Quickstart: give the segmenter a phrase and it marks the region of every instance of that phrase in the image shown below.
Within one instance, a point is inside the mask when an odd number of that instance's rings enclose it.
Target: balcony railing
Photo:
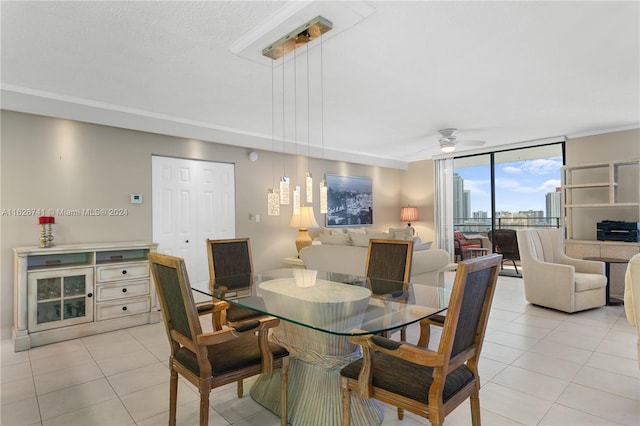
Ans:
[[[559,228],[561,225],[561,217],[502,217],[495,219],[496,229],[518,229],[541,228]],[[454,229],[467,233],[485,233],[491,230],[491,219],[463,218],[454,218]]]

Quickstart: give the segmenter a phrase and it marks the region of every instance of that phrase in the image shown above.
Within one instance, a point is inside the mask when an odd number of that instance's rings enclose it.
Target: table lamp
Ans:
[[[311,206],[300,206],[300,214],[293,214],[290,221],[289,226],[291,228],[297,228],[299,231],[295,243],[299,255],[301,249],[312,244],[312,241],[308,233],[308,228],[318,228],[319,226],[315,219],[313,209]]]
[[[411,222],[419,220],[417,207],[413,207],[407,206],[407,207],[401,207],[400,218],[401,221],[406,221],[408,226],[412,231],[412,235],[415,234],[415,230],[411,226]]]

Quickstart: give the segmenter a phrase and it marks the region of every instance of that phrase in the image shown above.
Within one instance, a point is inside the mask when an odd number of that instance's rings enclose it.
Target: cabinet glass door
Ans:
[[[33,310],[29,315],[29,329],[34,330],[47,329],[89,321],[93,321],[93,301],[92,297],[93,279],[93,268],[84,268],[79,270],[65,271],[46,271],[30,273],[29,281],[32,289],[30,296],[35,303],[31,304]]]

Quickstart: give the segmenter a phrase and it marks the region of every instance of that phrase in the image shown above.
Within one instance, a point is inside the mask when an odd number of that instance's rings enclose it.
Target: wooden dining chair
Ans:
[[[474,426],[480,426],[480,414],[478,365],[491,305],[499,272],[502,256],[497,254],[462,261],[458,267],[438,349],[434,351],[404,342],[396,342],[381,336],[370,335],[349,337],[351,342],[361,345],[363,357],[341,369],[341,388],[343,405],[342,416],[342,426],[350,426],[350,391],[357,392],[362,398],[374,398],[397,407],[400,420],[406,410],[429,419],[432,425],[442,425],[446,416],[465,400],[470,397],[472,422]]]
[[[225,298],[232,294],[250,290],[254,270],[253,266],[250,242],[250,238],[234,238],[232,239],[207,239],[207,248],[210,284],[210,289],[214,289],[214,283],[217,281],[215,295],[221,298]],[[236,324],[242,321],[259,317],[260,313],[240,306],[231,304],[226,310],[218,310],[214,312],[214,329],[219,330],[226,324]],[[201,305],[200,311],[203,312],[206,305]]]
[[[150,265],[162,311],[163,318],[171,350],[169,359],[170,379],[169,416],[169,426],[175,426],[178,383],[178,374],[197,387],[200,395],[200,426],[208,426],[209,396],[211,389],[259,374],[270,374],[274,369],[281,368],[281,425],[287,425],[287,386],[289,359],[288,351],[282,347],[268,341],[269,330],[279,324],[279,319],[272,317],[263,317],[243,323],[235,328],[231,327],[203,334],[183,258],[156,253],[149,253]]]
[[[366,276],[369,282],[373,297],[395,300],[399,301],[406,300],[407,296],[407,292],[411,271],[411,266],[413,254],[413,241],[407,240],[371,239],[369,242],[366,263]],[[401,329],[401,340],[406,340],[406,326]],[[383,334],[387,337],[391,333],[387,332]]]

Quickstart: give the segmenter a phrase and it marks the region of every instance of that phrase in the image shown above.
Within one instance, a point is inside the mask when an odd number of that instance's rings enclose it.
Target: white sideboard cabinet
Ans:
[[[161,318],[156,301],[155,288],[149,271],[148,254],[156,251],[157,244],[148,242],[126,242],[122,243],[108,243],[61,245],[48,248],[32,247],[14,247],[14,314],[13,333],[14,351],[20,351],[46,344],[149,323],[159,322]]]

